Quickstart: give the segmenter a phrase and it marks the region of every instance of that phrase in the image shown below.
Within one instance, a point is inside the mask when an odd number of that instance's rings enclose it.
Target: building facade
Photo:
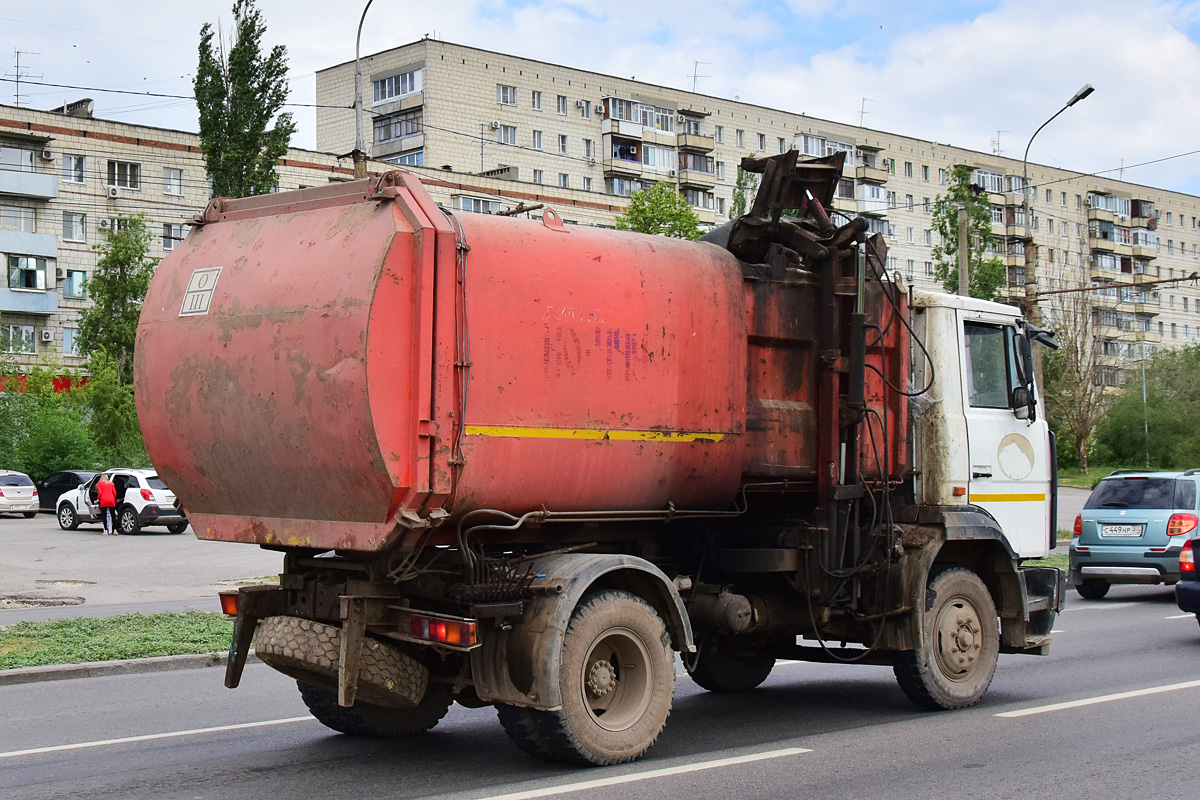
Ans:
[[[964,166],[993,203],[994,254],[1007,265],[1009,298],[1024,297],[1028,270],[1034,270],[1032,292],[1091,287],[1085,294],[1040,295],[1043,318],[1065,325],[1082,312],[1105,369],[1099,380],[1117,382],[1119,368],[1157,346],[1188,344],[1200,338],[1200,292],[1194,282],[1154,283],[1192,275],[1200,266],[1200,197],[1033,164],[1010,158],[774,109],[429,39],[425,39],[362,58],[364,131],[368,154],[378,160],[454,173],[501,176],[512,182],[510,192],[534,194],[568,188],[618,208],[633,191],[665,180],[678,188],[706,224],[717,225],[731,218],[739,159],[796,150],[811,157],[846,152],[846,168],[834,202],[837,210],[867,216],[871,230],[888,235],[889,269],[921,288],[936,288],[932,250],[938,242],[931,211],[955,167]],[[317,149],[348,154],[355,145],[354,62],[348,62],[317,72]],[[459,194],[450,197],[455,208],[483,212],[508,207],[505,196]],[[612,224],[603,214],[586,219],[595,224]]]

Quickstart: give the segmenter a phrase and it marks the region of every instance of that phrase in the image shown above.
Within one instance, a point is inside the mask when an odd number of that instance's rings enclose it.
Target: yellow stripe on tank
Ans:
[[[973,502],[1038,502],[1046,500],[1046,494],[1042,493],[1016,494],[980,494],[972,493],[969,499]]]
[[[468,435],[507,438],[564,439],[662,442],[720,442],[726,434],[709,432],[652,431],[623,429],[590,429],[540,428],[516,426],[499,426],[467,425],[464,432]]]

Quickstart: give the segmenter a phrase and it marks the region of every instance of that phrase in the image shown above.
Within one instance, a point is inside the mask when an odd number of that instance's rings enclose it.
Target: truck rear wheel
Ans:
[[[561,676],[562,710],[539,712],[533,719],[551,757],[584,764],[607,765],[635,760],[650,748],[660,734],[670,713],[674,687],[674,662],[669,637],[661,618],[646,601],[627,591],[606,590],[585,598],[575,610],[567,629],[561,653]]]
[[[327,727],[345,734],[381,738],[393,738],[417,734],[433,728],[444,717],[452,703],[452,696],[449,687],[437,684],[430,684],[424,698],[413,708],[398,708],[375,705],[360,701],[348,708],[338,705],[335,690],[322,688],[299,680],[297,682],[303,701],[315,718]]]
[[[972,571],[953,566],[940,572],[929,579],[919,650],[896,653],[894,672],[902,690],[917,705],[932,710],[948,710],[972,706],[980,700],[990,684],[998,661],[999,631],[995,605],[985,585]]]
[[[733,638],[710,633],[701,644],[696,657],[689,666],[688,658],[684,659],[685,667],[693,681],[706,690],[716,692],[741,692],[756,688],[770,675],[776,659],[771,653],[739,645]]]
[[[533,709],[503,704],[496,705],[499,720],[505,732],[512,742],[525,753],[544,759],[553,759],[555,755],[544,732],[545,723],[539,717],[546,713]]]

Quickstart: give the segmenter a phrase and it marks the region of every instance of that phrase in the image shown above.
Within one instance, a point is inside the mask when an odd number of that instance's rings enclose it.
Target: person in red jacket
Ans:
[[[107,474],[102,474],[97,483],[97,494],[102,516],[102,523],[104,528],[103,535],[116,535],[115,527],[116,513],[116,487]]]

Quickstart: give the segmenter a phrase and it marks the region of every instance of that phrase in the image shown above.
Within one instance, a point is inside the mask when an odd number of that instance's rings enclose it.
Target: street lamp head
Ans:
[[[1086,98],[1092,93],[1094,92],[1094,87],[1089,84],[1085,84],[1081,89],[1077,91],[1067,103],[1067,107],[1071,107],[1078,102]]]

